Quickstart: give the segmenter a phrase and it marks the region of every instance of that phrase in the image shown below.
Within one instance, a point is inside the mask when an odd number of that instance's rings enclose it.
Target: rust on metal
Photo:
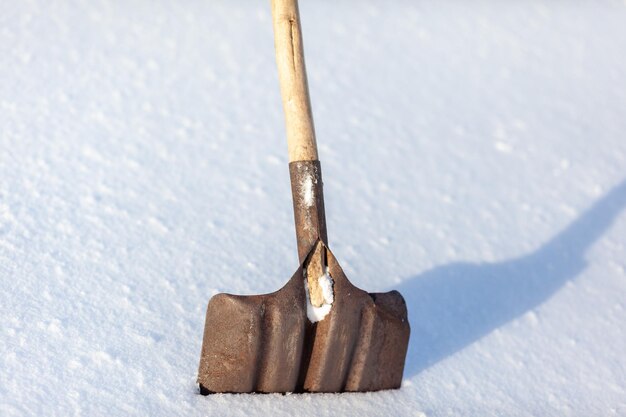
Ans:
[[[332,253],[322,242],[318,242],[326,251],[329,272],[334,281],[335,296],[331,311],[323,320],[312,324],[307,317],[303,277],[306,261],[294,274],[288,283],[278,291],[267,295],[245,296],[218,294],[211,299],[208,307],[198,379],[202,394],[221,392],[241,393],[250,392],[320,392],[373,391],[400,387],[410,332],[404,299],[397,291],[369,294],[351,284]]]
[[[368,293],[354,286],[347,278],[337,260],[328,247],[320,165],[319,161],[298,161],[290,164],[294,211],[300,266],[283,288],[271,294],[250,296],[219,294],[210,299],[207,311],[198,378],[201,394],[221,392],[324,392],[369,391],[398,388],[401,383],[410,332],[405,301],[398,291],[383,293]],[[329,313],[318,322],[311,322],[307,314],[306,272],[309,268],[321,274],[321,264],[333,280],[333,300]]]
[[[302,263],[317,241],[321,240],[328,247],[328,242],[324,204],[323,185],[320,160],[302,161],[291,162],[289,166],[297,244],[299,260]]]

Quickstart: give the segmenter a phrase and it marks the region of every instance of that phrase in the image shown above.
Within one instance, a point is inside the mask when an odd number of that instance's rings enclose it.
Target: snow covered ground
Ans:
[[[408,301],[412,333],[403,388],[392,392],[333,395],[198,395],[195,383],[206,304],[217,291],[251,294],[276,290],[297,267],[287,166],[287,156],[268,1],[217,1],[154,2],[138,1],[3,2],[0,13],[0,415],[93,416],[297,415],[424,416],[626,416],[626,3],[622,1],[518,2],[302,1],[301,10],[310,86],[324,176],[330,244],[353,283],[372,292],[398,288]]]

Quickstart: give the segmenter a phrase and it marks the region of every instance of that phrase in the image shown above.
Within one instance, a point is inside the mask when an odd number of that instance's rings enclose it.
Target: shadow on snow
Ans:
[[[498,263],[455,263],[437,267],[414,277],[397,288],[404,296],[408,306],[411,335],[404,376],[410,377],[467,346],[507,322],[534,308],[548,299],[561,287],[581,273],[586,267],[585,254],[589,247],[605,233],[626,204],[626,179],[598,201],[560,233],[530,254]]]

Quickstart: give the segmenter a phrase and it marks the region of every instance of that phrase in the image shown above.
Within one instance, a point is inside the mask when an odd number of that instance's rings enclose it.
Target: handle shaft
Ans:
[[[276,58],[285,117],[289,157],[289,162],[318,160],[318,155],[305,66],[302,38],[297,0],[272,0],[272,10]]]

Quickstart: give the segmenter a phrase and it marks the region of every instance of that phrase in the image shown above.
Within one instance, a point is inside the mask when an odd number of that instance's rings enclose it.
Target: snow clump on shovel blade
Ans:
[[[311,301],[308,286],[307,279],[304,280],[304,284],[307,302],[307,318],[313,323],[323,320],[327,316],[331,309],[334,300],[333,287],[334,282],[327,269],[326,269],[325,273],[318,278],[317,281],[322,291],[324,301],[322,305],[318,307],[314,306]]]

